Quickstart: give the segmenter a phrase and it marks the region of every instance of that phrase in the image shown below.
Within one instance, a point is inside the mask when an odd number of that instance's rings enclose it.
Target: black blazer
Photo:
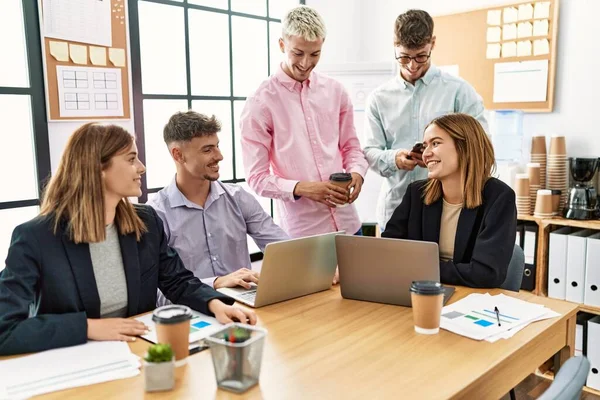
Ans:
[[[516,235],[516,216],[515,193],[511,188],[498,179],[490,178],[484,186],[482,206],[472,209],[463,208],[460,214],[456,234],[453,260],[440,262],[440,276],[443,283],[476,287],[500,287],[504,281],[513,252]],[[422,200],[424,187],[427,180],[414,182],[409,185],[401,203],[395,210],[382,235],[383,237],[427,241],[439,243],[440,227],[443,200],[441,199],[427,207]]]
[[[57,234],[53,234],[51,218],[40,216],[15,228],[6,262],[6,267],[0,274],[0,355],[5,355],[39,351],[85,343],[87,339],[87,318],[100,318],[100,301],[93,270],[88,244],[74,244],[66,233],[66,224],[62,225]],[[183,304],[209,315],[208,302],[213,299],[219,299],[228,304],[233,304],[233,299],[223,295],[203,283],[185,268],[176,252],[168,247],[161,220],[152,207],[135,205],[136,211],[146,225],[148,230],[137,243],[135,234],[119,235],[119,239],[126,277],[128,300],[127,317],[150,311],[155,308],[158,288],[174,303]]]

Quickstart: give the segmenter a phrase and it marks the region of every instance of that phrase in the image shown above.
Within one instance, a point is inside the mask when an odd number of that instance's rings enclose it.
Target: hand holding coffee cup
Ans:
[[[444,291],[441,283],[433,281],[413,281],[410,289],[414,323],[414,328],[417,333],[424,334],[437,334],[439,331],[441,315],[443,304]]]
[[[352,181],[352,175],[349,173],[345,173],[342,172],[338,173],[334,173],[330,175],[329,180],[330,183],[344,189],[348,191],[350,185]],[[350,203],[347,202],[343,204],[334,203],[336,207],[340,208],[345,207]]]

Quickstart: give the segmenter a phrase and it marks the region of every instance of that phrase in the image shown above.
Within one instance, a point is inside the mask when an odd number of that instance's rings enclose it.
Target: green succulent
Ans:
[[[155,344],[150,347],[147,352],[145,359],[148,362],[155,363],[168,362],[172,360],[174,354],[172,349],[169,344],[162,344],[158,343],[160,344]]]

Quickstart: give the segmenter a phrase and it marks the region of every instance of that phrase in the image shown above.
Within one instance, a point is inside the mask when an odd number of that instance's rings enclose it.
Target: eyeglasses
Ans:
[[[425,55],[421,54],[414,57],[408,56],[398,56],[394,53],[395,58],[400,64],[405,65],[409,64],[413,59],[417,64],[422,64],[428,61],[431,55],[431,51],[429,54]]]

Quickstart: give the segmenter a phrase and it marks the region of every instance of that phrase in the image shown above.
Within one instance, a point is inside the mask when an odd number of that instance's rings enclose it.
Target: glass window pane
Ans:
[[[198,112],[209,116],[214,114],[221,123],[222,126],[221,131],[218,135],[219,139],[219,147],[223,156],[223,160],[219,164],[220,181],[233,179],[233,155],[231,115],[231,102],[228,100],[194,100],[192,103],[192,109]]]
[[[270,22],[269,29],[270,61],[270,75],[274,74],[279,68],[280,63],[283,59],[283,54],[281,51],[279,44],[279,40],[281,36],[281,23]]]
[[[170,183],[173,178],[176,171],[173,159],[170,155],[163,138],[163,129],[171,116],[178,111],[185,111],[188,109],[186,100],[147,100],[143,101],[145,147],[146,161],[147,186],[149,189],[163,187]]]
[[[261,16],[266,16],[266,0],[231,0],[231,7],[232,11]],[[278,0],[271,0],[271,2],[280,1]]]
[[[229,34],[229,24],[227,14],[194,10],[189,10],[190,63],[191,67],[191,82],[192,94],[201,95],[230,96]]]
[[[187,94],[186,61],[185,51],[184,12],[183,7],[138,1],[140,42],[142,77],[142,88],[144,94]],[[162,30],[158,27],[167,27]]]
[[[0,121],[10,121],[9,128],[0,135],[0,170],[3,171],[0,175],[0,202],[34,199],[38,198],[36,163],[33,135],[31,105],[30,96],[24,95],[0,95]]]
[[[240,124],[240,120],[241,114],[245,105],[245,101],[234,101],[234,123],[236,128],[235,133],[235,144],[236,164],[236,179],[244,179],[245,177],[244,167],[242,154],[241,143],[241,129],[239,129]]]
[[[288,10],[299,5],[299,0],[271,0],[269,3],[269,17],[273,18],[282,19]]]
[[[39,212],[39,206],[32,206],[30,207],[17,208],[0,210],[0,221],[3,221],[0,225],[0,270],[4,269],[12,234],[15,227],[37,216]]]
[[[234,16],[232,20],[233,46],[233,63],[234,69],[233,73],[234,91],[234,95],[245,97],[255,90],[262,81],[268,77],[267,50],[267,46],[266,21]]]
[[[26,44],[24,28],[24,19],[21,4],[22,0],[2,0],[0,7],[0,39],[0,60],[0,86],[13,87],[29,87],[28,66],[26,51]]]
[[[197,5],[209,7],[222,9],[227,10],[228,8],[228,0],[188,0],[188,3]]]

